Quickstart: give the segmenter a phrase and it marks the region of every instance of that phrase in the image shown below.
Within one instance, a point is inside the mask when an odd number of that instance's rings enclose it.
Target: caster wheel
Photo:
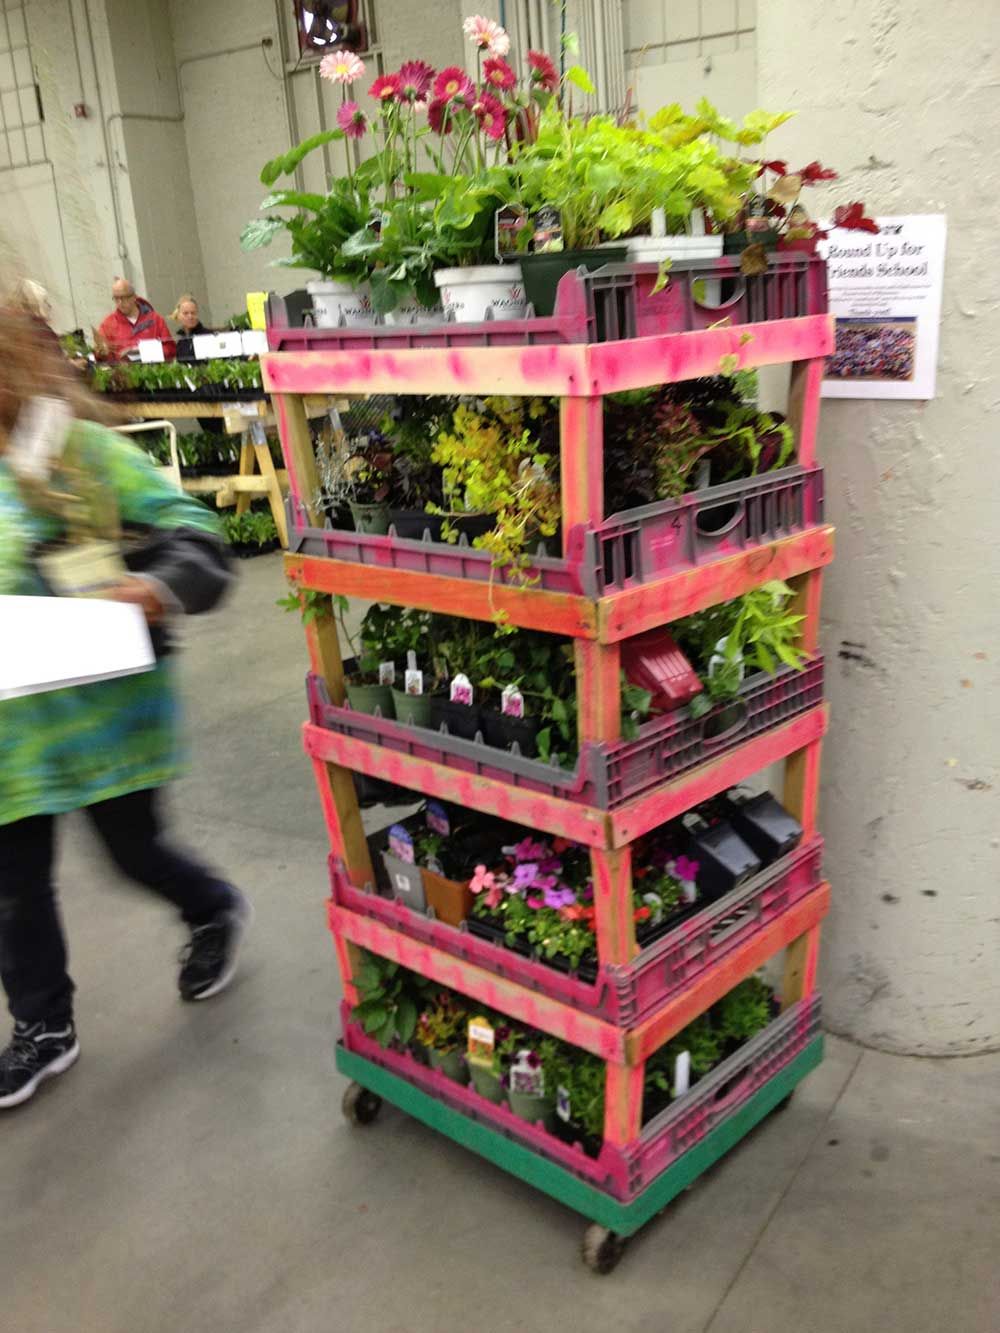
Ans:
[[[597,1224],[592,1224],[586,1230],[582,1244],[582,1257],[584,1262],[594,1273],[602,1275],[610,1273],[617,1265],[624,1251],[626,1243],[624,1238]]]
[[[350,1123],[357,1126],[367,1125],[375,1121],[382,1107],[382,1099],[357,1083],[351,1083],[345,1092],[342,1101],[343,1114]]]
[[[793,1100],[794,1092],[791,1092],[785,1096],[782,1100],[777,1103],[774,1109],[775,1112],[780,1112],[786,1110]]]

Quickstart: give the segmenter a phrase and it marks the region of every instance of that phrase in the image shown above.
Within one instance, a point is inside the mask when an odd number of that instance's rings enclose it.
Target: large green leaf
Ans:
[[[261,210],[278,207],[287,207],[305,209],[315,212],[320,212],[326,204],[326,196],[319,194],[288,190],[278,190],[267,196],[260,206]]]
[[[566,71],[565,78],[585,93],[591,95],[596,94],[596,88],[588,72],[582,66],[573,65]]]
[[[270,186],[281,176],[292,173],[303,159],[315,150],[329,143],[345,139],[344,131],[338,128],[320,133],[305,140],[294,148],[268,162],[261,171],[260,179],[263,184]]]
[[[263,247],[269,244],[277,233],[285,229],[285,225],[281,220],[273,218],[260,218],[252,220],[246,224],[241,233],[240,240],[241,248],[245,251],[252,251]]]

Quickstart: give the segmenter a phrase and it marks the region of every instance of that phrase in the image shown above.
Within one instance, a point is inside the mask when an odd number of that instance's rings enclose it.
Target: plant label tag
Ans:
[[[555,253],[564,251],[564,239],[560,212],[556,208],[546,205],[539,209],[533,216],[534,230],[532,248],[534,253]]]
[[[214,334],[195,335],[192,339],[192,348],[196,360],[204,360],[216,358],[221,356],[219,336]]]
[[[140,363],[147,364],[162,363],[165,359],[162,340],[156,339],[141,339],[138,345]]]
[[[195,393],[198,390],[196,385],[189,375],[185,374],[184,379],[191,393]]]
[[[395,664],[391,661],[385,661],[379,663],[378,673],[379,677],[379,684],[393,686],[396,678],[395,669]]]
[[[257,356],[268,353],[267,331],[252,329],[241,333],[241,341],[242,355],[248,357]]]
[[[422,670],[412,669],[407,669],[405,673],[405,691],[407,695],[418,696],[422,696],[424,692],[424,678]]]
[[[689,905],[693,904],[697,901],[698,893],[696,881],[680,879],[682,893],[685,903]]]
[[[518,236],[528,221],[525,210],[514,205],[509,205],[495,212],[495,241],[494,248],[496,257],[501,263],[506,258],[518,254]]]
[[[425,815],[428,828],[442,836],[449,837],[451,832],[449,819],[443,806],[438,801],[429,801],[426,806]]]
[[[467,1032],[467,1050],[469,1059],[477,1063],[491,1065],[495,1046],[495,1032],[492,1026],[485,1017],[477,1017],[469,1020]]]
[[[267,437],[264,423],[258,416],[251,422],[250,429],[251,439],[254,444],[259,446],[267,444]]]
[[[415,853],[412,835],[402,824],[394,824],[389,831],[388,845],[390,853],[398,859],[409,864],[415,864]]]
[[[510,1090],[514,1092],[539,1097],[544,1095],[544,1071],[538,1058],[532,1051],[525,1049],[519,1051],[509,1070]]]
[[[690,1053],[686,1050],[679,1053],[674,1064],[673,1096],[677,1098],[682,1096],[688,1092],[690,1087],[690,1078],[691,1060]]]
[[[564,1085],[559,1085],[556,1090],[556,1103],[555,1108],[557,1117],[565,1123],[571,1119],[571,1108],[570,1095],[568,1090]]]
[[[467,706],[473,706],[473,686],[466,675],[459,673],[452,680],[450,688],[450,700]]]
[[[501,697],[501,711],[505,715],[520,719],[524,717],[524,697],[516,686],[512,685],[503,689]]]

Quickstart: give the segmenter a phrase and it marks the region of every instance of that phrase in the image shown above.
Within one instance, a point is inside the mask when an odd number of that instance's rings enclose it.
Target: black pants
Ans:
[[[67,972],[67,953],[53,882],[56,817],[43,815],[0,826],[0,976],[14,1019],[29,1023],[44,1021],[61,1023],[72,1017],[73,983]],[[160,795],[156,790],[145,790],[86,807],[85,811],[117,867],[127,876],[178,907],[184,921],[191,926],[204,924],[232,901],[232,889],[199,864],[165,842],[159,809]]]

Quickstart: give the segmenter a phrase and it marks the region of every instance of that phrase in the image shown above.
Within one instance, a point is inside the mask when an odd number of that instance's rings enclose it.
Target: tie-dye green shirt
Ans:
[[[0,825],[40,814],[56,814],[160,784],[176,776],[180,767],[177,712],[167,658],[147,673],[0,702]],[[158,529],[193,528],[217,534],[220,529],[214,515],[197,501],[180,493],[146,455],[123,437],[90,423],[75,423],[72,442],[89,473],[102,479],[114,494],[123,525]],[[61,536],[59,519],[28,506],[14,477],[0,455],[0,595],[44,595],[46,591],[31,561],[33,547]]]

